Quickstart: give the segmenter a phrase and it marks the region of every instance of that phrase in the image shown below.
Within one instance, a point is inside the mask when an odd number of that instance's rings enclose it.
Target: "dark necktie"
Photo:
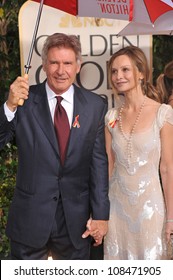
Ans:
[[[65,110],[61,104],[61,102],[63,99],[61,96],[57,96],[57,102],[55,110],[54,119],[54,125],[57,138],[59,147],[60,156],[62,165],[64,164],[66,154],[68,143],[69,136],[70,132],[70,128],[68,118]]]

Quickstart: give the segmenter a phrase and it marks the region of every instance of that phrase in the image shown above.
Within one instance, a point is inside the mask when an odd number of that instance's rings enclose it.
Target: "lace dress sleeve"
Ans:
[[[164,126],[165,122],[167,122],[173,125],[173,110],[171,106],[166,104],[162,104],[159,109],[158,112],[158,121],[160,129]]]

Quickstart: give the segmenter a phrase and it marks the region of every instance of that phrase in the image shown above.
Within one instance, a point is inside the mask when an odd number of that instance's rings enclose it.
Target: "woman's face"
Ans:
[[[115,88],[118,92],[119,93],[123,93],[131,91],[135,88],[137,88],[138,81],[143,78],[143,76],[138,70],[136,66],[135,67],[131,60],[127,55],[121,55],[114,59],[111,70],[111,76],[112,82]]]

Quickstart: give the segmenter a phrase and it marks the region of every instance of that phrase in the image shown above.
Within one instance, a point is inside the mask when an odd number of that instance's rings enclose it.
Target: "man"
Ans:
[[[48,37],[44,44],[42,52],[42,62],[47,78],[43,83],[29,87],[27,77],[18,77],[10,87],[8,100],[0,109],[0,149],[15,136],[18,152],[18,169],[14,197],[10,208],[6,232],[11,242],[11,259],[46,259],[51,252],[53,259],[89,259],[90,247],[90,235],[95,239],[95,245],[100,245],[107,230],[107,221],[109,217],[108,182],[107,159],[104,138],[104,117],[107,110],[107,105],[102,97],[74,85],[75,78],[81,67],[81,44],[76,36],[57,33]],[[21,100],[25,100],[23,106],[17,106]]]

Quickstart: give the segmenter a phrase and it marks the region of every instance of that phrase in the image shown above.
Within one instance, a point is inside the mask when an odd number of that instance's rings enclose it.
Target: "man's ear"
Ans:
[[[45,64],[42,64],[42,68],[44,72],[46,72],[46,68]]]

